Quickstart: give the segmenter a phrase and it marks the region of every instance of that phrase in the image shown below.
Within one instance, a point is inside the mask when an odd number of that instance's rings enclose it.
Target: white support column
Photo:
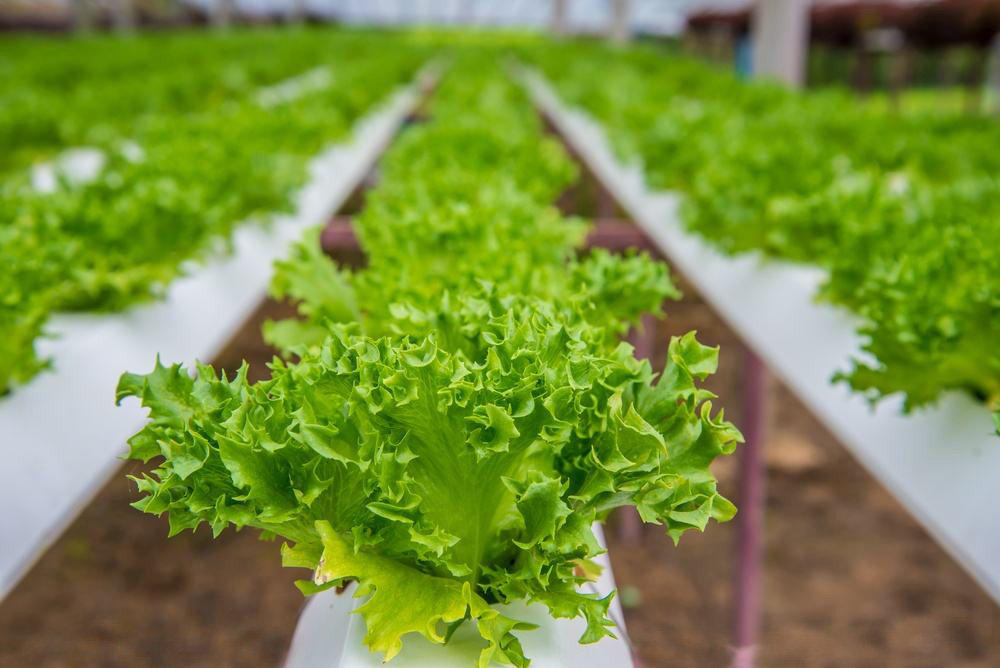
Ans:
[[[476,13],[475,0],[460,0],[457,10],[456,24],[468,26],[475,25],[477,16]]]
[[[552,0],[552,12],[550,24],[550,29],[554,34],[561,35],[566,34],[568,30],[567,22],[568,8],[569,0]]]
[[[754,77],[777,79],[793,87],[800,87],[803,83],[805,71],[804,65],[808,38],[808,0],[757,0],[752,20],[753,58],[753,73]]]
[[[134,31],[136,27],[136,9],[131,0],[112,0],[111,5],[111,12],[114,29],[120,33],[129,33]]]
[[[74,31],[81,32],[88,32],[93,30],[93,9],[88,0],[71,0],[70,9]]]
[[[226,29],[232,24],[235,13],[235,7],[234,0],[215,0],[212,15],[212,22],[217,28]]]
[[[305,22],[307,17],[307,10],[305,0],[291,0],[290,5],[289,17],[289,22],[295,24],[300,24]]]
[[[609,29],[609,38],[616,43],[624,43],[628,41],[630,36],[630,27],[629,23],[630,11],[630,5],[629,0],[611,0],[612,8],[611,23]]]

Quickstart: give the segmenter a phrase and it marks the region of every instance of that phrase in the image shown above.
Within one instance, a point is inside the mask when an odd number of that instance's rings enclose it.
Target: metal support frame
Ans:
[[[745,441],[740,450],[739,469],[739,494],[737,522],[737,540],[733,608],[734,615],[732,668],[754,668],[759,635],[762,604],[762,561],[764,537],[764,522],[766,471],[764,452],[767,431],[768,391],[768,373],[764,361],[748,348],[745,353],[743,399],[743,430]]]
[[[554,34],[563,35],[568,32],[568,20],[567,22],[569,0],[552,0],[552,11],[550,23],[550,29]]]
[[[235,19],[236,9],[234,0],[214,0],[214,5],[212,13],[212,22],[215,27],[221,29],[227,29],[231,26]]]

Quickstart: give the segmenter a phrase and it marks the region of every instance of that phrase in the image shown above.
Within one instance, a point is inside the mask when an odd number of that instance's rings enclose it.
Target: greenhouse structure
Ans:
[[[8,0],[0,15],[0,668],[376,668],[518,668],[1000,667],[1000,0]]]

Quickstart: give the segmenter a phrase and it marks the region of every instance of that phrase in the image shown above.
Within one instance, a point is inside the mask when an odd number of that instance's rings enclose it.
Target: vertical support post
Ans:
[[[808,37],[808,0],[757,0],[752,19],[753,47],[753,70],[756,77],[777,79],[794,88],[800,87],[804,81],[805,69],[805,53]]]
[[[740,457],[740,485],[737,521],[737,559],[734,588],[733,668],[753,668],[755,664],[762,605],[762,561],[766,471],[763,450],[766,437],[768,378],[765,363],[748,347],[746,353],[744,393],[744,442]],[[792,87],[801,87],[805,74],[805,53],[808,43],[808,0],[757,0],[753,16],[752,36],[753,44],[753,73],[755,77],[776,78]]]
[[[165,4],[166,13],[169,22],[174,28],[190,21],[184,19],[184,8],[182,7],[181,0],[167,0]]]
[[[646,314],[641,317],[639,325],[630,332],[629,339],[634,348],[634,356],[638,359],[652,360],[655,344],[656,321],[654,315]],[[619,537],[625,545],[635,545],[641,542],[642,536],[642,521],[636,509],[630,505],[618,509]]]
[[[880,59],[886,61],[889,67],[887,86],[891,109],[898,109],[902,82],[902,76],[903,52],[905,44],[904,34],[896,28],[878,28],[869,30],[862,35],[861,47],[868,56],[868,64],[874,68]]]
[[[715,62],[725,64],[732,62],[735,58],[735,44],[733,32],[729,26],[725,25],[717,25],[710,28],[705,38],[705,43],[709,53],[709,58]]]
[[[305,0],[291,0],[290,4],[289,19],[289,23],[299,25],[305,23],[307,14]]]
[[[914,53],[912,49],[904,44],[891,54],[890,73],[890,98],[893,109],[898,111],[901,107],[903,94],[908,86]]]
[[[550,24],[550,29],[554,34],[563,35],[568,32],[567,18],[568,10],[568,0],[552,0],[552,12]]]
[[[1000,115],[1000,31],[994,37],[991,43],[989,61],[987,67],[987,79],[986,83],[987,89],[987,103],[989,107],[994,114]]]
[[[72,0],[70,5],[73,27],[76,32],[90,32],[93,28],[93,12],[89,0]]]
[[[214,5],[214,10],[212,14],[212,22],[216,28],[223,29],[228,29],[232,24],[235,12],[234,0],[215,0]]]
[[[609,37],[611,41],[619,44],[626,43],[629,39],[630,34],[629,17],[629,0],[611,0],[612,5],[611,20],[609,28]]]
[[[855,89],[859,96],[863,96],[870,92],[871,85],[872,59],[872,55],[865,47],[863,43],[859,43],[854,50],[853,84]]]
[[[762,602],[761,582],[764,535],[764,511],[766,472],[764,458],[764,444],[766,439],[768,375],[764,362],[751,350],[747,349],[745,365],[743,430],[745,442],[740,449],[740,484],[737,521],[737,559],[734,588],[734,627],[732,668],[754,668],[760,626]]]
[[[131,0],[113,0],[111,4],[111,12],[114,28],[116,32],[125,34],[134,32],[136,25],[136,10]]]
[[[976,48],[972,54],[971,61],[966,64],[965,73],[965,108],[968,113],[983,112],[984,86],[988,69],[989,51]]]
[[[749,35],[744,34],[736,37],[733,57],[734,65],[736,72],[740,78],[750,78],[753,73],[752,57],[753,51],[752,41]]]

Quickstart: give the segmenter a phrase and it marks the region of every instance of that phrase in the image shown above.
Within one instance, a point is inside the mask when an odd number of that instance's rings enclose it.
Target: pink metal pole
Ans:
[[[326,253],[347,252],[359,250],[359,245],[349,216],[335,216],[324,228],[321,233],[320,240],[321,246]]]
[[[746,355],[744,394],[744,421],[743,432],[746,440],[740,451],[740,485],[737,521],[737,562],[735,571],[733,660],[731,668],[754,668],[760,628],[762,602],[761,581],[766,470],[763,450],[766,437],[768,374],[764,362],[752,351],[748,349]]]

